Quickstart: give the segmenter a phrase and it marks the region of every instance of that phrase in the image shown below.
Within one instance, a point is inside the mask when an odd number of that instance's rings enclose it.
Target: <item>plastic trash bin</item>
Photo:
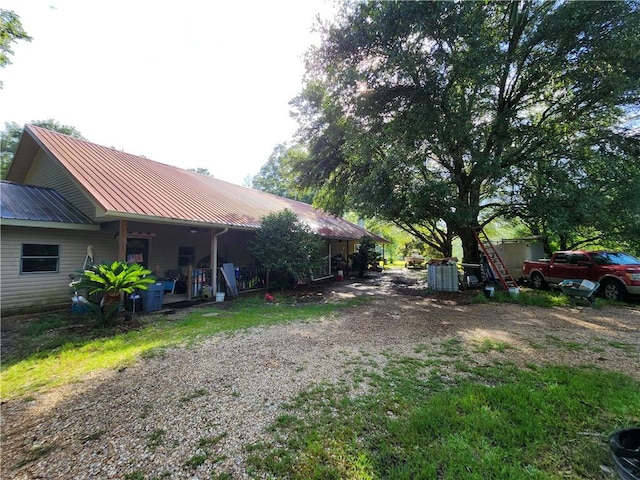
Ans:
[[[618,477],[623,480],[640,480],[640,427],[618,430],[612,434],[609,439],[610,450]]]
[[[148,285],[148,290],[141,290],[140,293],[142,297],[142,301],[143,311],[148,312],[159,311],[162,307],[164,291],[164,281],[160,281]]]

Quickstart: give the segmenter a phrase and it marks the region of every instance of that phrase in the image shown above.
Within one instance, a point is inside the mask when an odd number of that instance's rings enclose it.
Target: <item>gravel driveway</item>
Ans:
[[[389,272],[366,280],[328,284],[321,298],[330,299],[354,295],[376,295],[372,301],[329,318],[247,330],[230,335],[219,335],[195,346],[170,349],[162,355],[140,360],[136,365],[120,371],[100,372],[80,383],[28,399],[5,402],[2,406],[2,479],[104,479],[121,478],[133,472],[145,472],[145,478],[209,478],[216,473],[226,473],[237,479],[247,478],[243,446],[266,438],[265,428],[281,413],[281,405],[303,390],[320,382],[335,382],[349,374],[344,364],[374,359],[382,366],[388,353],[426,357],[430,348],[453,338],[460,340],[470,351],[485,339],[508,343],[512,348],[499,352],[472,353],[474,361],[482,364],[504,359],[519,363],[594,364],[601,368],[620,371],[640,379],[640,308],[592,308],[584,307],[539,308],[505,304],[469,304],[464,293],[425,295],[423,285],[403,273]],[[184,465],[201,451],[203,442],[216,440],[215,455],[196,468]],[[568,342],[579,343],[587,348],[567,349]]]

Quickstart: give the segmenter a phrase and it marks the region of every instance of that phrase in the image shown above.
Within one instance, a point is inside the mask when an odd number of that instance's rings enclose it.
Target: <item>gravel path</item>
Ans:
[[[476,363],[490,363],[497,359],[536,363],[595,364],[599,367],[623,372],[640,379],[640,311],[639,307],[590,309],[586,307],[548,309],[502,304],[466,304],[464,294],[425,296],[421,285],[391,272],[365,281],[330,285],[324,293],[326,298],[354,295],[377,295],[375,300],[331,318],[247,330],[231,335],[219,335],[195,346],[170,349],[124,370],[101,372],[79,383],[32,398],[5,402],[2,406],[2,479],[116,479],[136,471],[145,473],[145,478],[205,479],[216,473],[226,473],[237,479],[247,478],[244,445],[268,438],[265,429],[282,411],[280,406],[303,390],[321,382],[335,382],[347,376],[346,362],[361,362],[364,355],[382,365],[388,352],[404,355],[429,355],[429,349],[421,348],[422,354],[415,354],[415,346],[435,346],[452,338],[460,339],[469,349],[486,339],[508,343],[512,347],[502,352],[473,353]],[[207,460],[196,468],[185,464],[205,450],[209,453]],[[565,348],[568,341],[591,347],[578,350]],[[612,347],[623,343],[627,348]]]

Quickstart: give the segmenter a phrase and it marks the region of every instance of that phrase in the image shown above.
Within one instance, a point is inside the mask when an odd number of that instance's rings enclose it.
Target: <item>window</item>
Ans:
[[[566,253],[557,253],[554,260],[554,263],[568,263],[568,257]]]
[[[593,255],[594,260],[597,265],[640,265],[640,260],[629,254],[621,252],[600,252]]]
[[[195,264],[195,247],[187,247],[183,246],[178,248],[178,266],[186,266],[190,264]]]
[[[20,273],[50,272],[57,272],[59,263],[59,245],[43,244],[22,244]]]
[[[573,254],[571,257],[571,261],[570,263],[574,265],[579,265],[577,264],[582,263],[586,262],[589,263],[589,258],[584,254]]]

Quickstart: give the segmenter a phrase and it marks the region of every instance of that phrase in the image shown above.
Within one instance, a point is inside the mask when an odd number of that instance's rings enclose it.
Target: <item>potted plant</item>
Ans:
[[[136,263],[131,264],[121,261],[115,261],[111,263],[96,264],[83,271],[78,288],[86,288],[89,296],[98,293],[103,294],[99,307],[101,321],[107,325],[121,306],[121,298],[124,293],[132,294],[136,289],[147,290],[149,284],[154,283],[154,279],[150,277],[151,271]]]

